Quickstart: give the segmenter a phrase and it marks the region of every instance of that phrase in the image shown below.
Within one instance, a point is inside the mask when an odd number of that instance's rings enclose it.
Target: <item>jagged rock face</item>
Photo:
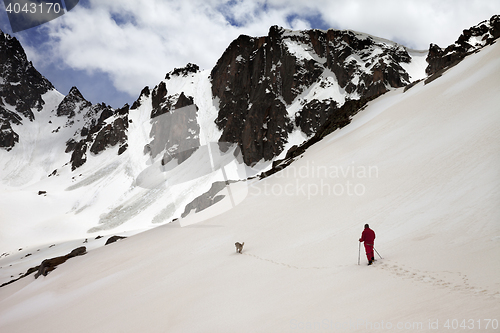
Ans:
[[[494,41],[500,37],[500,15],[494,15],[490,20],[484,21],[475,26],[465,30],[463,32],[456,42],[443,50],[438,45],[434,44],[430,45],[428,57],[426,59],[429,64],[426,70],[427,75],[432,75],[445,68],[456,64],[468,55],[487,45],[491,45]]]
[[[74,170],[79,167],[83,165],[86,162],[87,158],[87,154],[88,146],[84,139],[82,140],[77,143],[76,144],[73,139],[72,144],[74,148],[70,161],[72,165],[72,170]],[[68,149],[65,151],[69,152]]]
[[[133,110],[134,110],[140,107],[142,98],[146,98],[150,96],[150,90],[148,86],[146,86],[141,92],[139,98],[135,101],[130,109]]]
[[[24,118],[34,121],[36,117],[36,111],[42,111],[44,104],[42,95],[53,89],[53,85],[38,72],[27,59],[25,52],[17,39],[0,32],[0,147],[10,151],[19,140],[19,136],[12,128],[12,124],[21,125]],[[115,110],[103,103],[94,105],[85,99],[77,87],[73,87],[56,108],[55,113],[56,117],[67,117],[64,127],[74,129],[74,136],[67,141],[65,153],[71,153],[70,161],[73,170],[85,163],[89,151],[93,154],[97,154],[107,148],[120,144],[119,153],[123,153],[127,148],[128,104],[121,109]]]
[[[287,115],[285,103],[290,103],[300,91],[297,86],[298,82],[295,78],[311,83],[321,74],[321,70],[313,67],[310,62],[304,65],[310,70],[302,70],[297,65],[296,58],[287,52],[285,45],[281,42],[280,29],[272,28],[268,37],[254,38],[246,36],[241,36],[230,45],[211,72],[213,95],[220,98],[220,110],[215,124],[224,131],[219,141],[238,143],[242,149],[245,163],[251,165],[263,158],[280,152],[286,142],[287,134],[292,128],[292,124]],[[277,96],[283,96],[283,101]],[[271,130],[270,126],[276,127]]]
[[[28,60],[24,51],[17,39],[5,34],[0,30],[0,122],[0,147],[8,150],[12,149],[19,140],[18,134],[13,131],[11,124],[20,124],[23,117],[33,121],[35,117],[33,111],[39,111],[43,108],[44,102],[41,95],[54,88],[52,84],[38,72]]]
[[[4,107],[0,106],[0,147],[5,149],[9,151],[13,148],[15,144],[19,142],[19,134],[15,133],[11,126],[12,123],[17,124],[21,124],[21,119],[18,115],[13,112],[6,110]]]
[[[56,112],[57,116],[67,116],[71,118],[75,116],[76,112],[80,113],[82,111],[86,108],[92,107],[92,104],[86,100],[81,93],[76,87],[72,87],[61,103],[59,105]]]
[[[369,36],[349,31],[329,30],[325,32],[318,30],[312,30],[307,32],[311,44],[317,54],[322,58],[326,58],[325,67],[329,69],[335,74],[340,86],[349,94],[356,93],[360,97],[367,97],[384,93],[391,87],[401,87],[409,83],[409,74],[402,68],[401,63],[409,63],[411,59],[405,47],[395,44],[381,42]]]
[[[144,149],[153,159],[163,152],[162,166],[174,159],[180,164],[192,155],[200,145],[199,134],[200,136],[200,127],[197,121],[198,108],[194,103],[194,98],[191,96],[186,96],[183,91],[179,94],[169,95],[164,80],[151,91],[151,102],[152,106],[151,119],[152,127],[150,133],[151,142]],[[170,79],[174,76],[186,76],[190,73],[194,73],[198,71],[198,66],[189,63],[185,68],[175,69],[166,75],[166,80]]]
[[[128,126],[128,122],[121,117],[117,117],[112,123],[105,126],[98,132],[92,145],[90,150],[93,154],[97,154],[105,150],[109,146],[114,146],[119,143],[126,144],[126,131]]]
[[[185,67],[181,68],[176,68],[172,71],[166,74],[165,79],[168,80],[172,77],[175,76],[186,76],[190,73],[195,73],[199,71],[200,70],[198,65],[190,63],[188,63]]]
[[[67,147],[66,152],[73,151],[70,162],[73,170],[83,165],[87,159],[87,151],[90,151],[92,154],[97,155],[109,147],[113,147],[119,144],[118,154],[120,155],[128,148],[127,138],[129,105],[125,105],[124,107],[113,112],[109,107],[103,108],[98,122],[88,130],[88,134],[77,142],[73,139],[67,142]],[[82,131],[82,135],[87,132]],[[112,115],[108,114],[112,111]],[[110,118],[114,120],[107,120]]]
[[[222,133],[219,139],[220,143],[238,143],[246,165],[253,165],[262,160],[273,160],[284,151],[293,130],[300,129],[309,139],[323,131],[326,123],[330,129],[345,126],[355,111],[352,107],[344,108],[344,104],[373,98],[392,88],[401,87],[410,83],[410,77],[402,65],[412,61],[407,49],[395,43],[352,31],[327,30],[291,31],[273,26],[267,36],[256,38],[242,35],[230,44],[211,72],[212,94],[219,110],[214,123]],[[199,110],[194,99],[193,90],[168,92],[166,82],[181,79],[199,71],[198,65],[189,64],[183,68],[174,69],[152,91],[146,86],[131,109],[138,109],[142,102],[152,103],[150,141],[143,150],[153,158],[160,156],[164,165],[174,159],[180,164],[189,157],[200,144],[200,129],[197,120]],[[24,118],[33,119],[44,103],[41,96],[53,87],[27,60],[20,44],[16,39],[0,33],[0,65],[3,71],[0,80],[0,147],[9,150],[19,141],[19,135],[12,130],[12,124],[21,124]],[[57,117],[67,117],[66,127],[74,128],[74,135],[66,143],[66,153],[71,154],[71,165],[73,170],[83,165],[90,154],[98,154],[108,148],[118,146],[118,155],[127,150],[128,105],[117,111],[103,104],[91,105],[74,86],[55,110]],[[443,50],[432,44],[429,51],[427,72],[431,74],[461,59],[478,48],[491,43],[500,36],[500,19],[498,15],[464,32],[456,43]]]
[[[300,112],[295,119],[295,125],[300,128],[302,132],[306,134],[308,137],[314,135],[321,126],[321,125],[325,123],[329,117],[335,113],[338,108],[338,104],[336,101],[330,100],[322,102],[317,100],[312,100],[304,106]]]
[[[41,110],[44,103],[41,96],[51,89],[54,89],[53,85],[34,68],[31,62],[27,60],[26,54],[17,39],[0,32],[0,62],[2,77],[2,81],[0,93],[6,104],[14,106],[16,111],[28,119],[33,120],[34,116],[32,109]]]
[[[129,106],[127,105],[120,109],[115,110],[103,103],[93,105],[85,99],[75,86],[57,107],[57,116],[61,117],[64,116],[68,117],[67,126],[72,126],[77,116],[83,121],[83,126],[76,129],[74,136],[66,142],[66,153],[71,153],[70,162],[73,170],[83,165],[87,160],[88,152],[96,155],[108,148],[120,144],[118,154],[122,154],[127,148],[127,140],[128,118]]]
[[[326,89],[336,83],[346,99],[355,99],[382,94],[392,87],[402,87],[410,82],[409,76],[400,63],[408,63],[411,59],[406,49],[398,44],[379,41],[369,36],[348,31],[327,30],[329,31],[312,30],[304,32],[293,32],[273,26],[266,37],[254,38],[243,35],[231,43],[211,73],[213,95],[219,98],[219,114],[216,120],[217,127],[224,132],[219,141],[238,143],[241,148],[245,163],[251,166],[262,159],[268,160],[280,154],[294,125],[298,126],[308,135],[312,135],[325,119],[346,101],[322,100],[304,101],[305,105],[294,115],[290,115],[287,109],[302,93],[317,83]]]

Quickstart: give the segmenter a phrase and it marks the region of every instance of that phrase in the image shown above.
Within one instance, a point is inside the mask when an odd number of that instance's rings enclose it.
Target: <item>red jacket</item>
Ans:
[[[368,228],[365,228],[360,239],[358,240],[361,242],[365,241],[365,244],[369,244],[373,245],[374,244],[375,236],[376,238],[375,233],[372,229]]]

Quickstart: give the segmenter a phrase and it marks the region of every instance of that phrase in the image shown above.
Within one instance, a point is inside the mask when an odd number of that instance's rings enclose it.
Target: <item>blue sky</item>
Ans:
[[[77,86],[85,97],[93,103],[104,102],[117,108],[134,101],[144,86],[154,87],[172,68],[181,67],[190,62],[198,64],[202,69],[211,69],[232,40],[241,34],[256,36],[266,35],[270,26],[277,25],[292,29],[351,29],[393,40],[411,48],[427,49],[431,42],[444,47],[452,43],[459,37],[462,30],[500,13],[500,1],[496,0],[319,0],[268,0],[264,1],[240,0],[186,0],[182,1],[164,0],[80,0],[79,4],[67,14],[41,26],[13,34],[2,2],[0,6],[0,29],[18,38],[37,69],[52,82],[61,93],[66,94],[72,86]]]

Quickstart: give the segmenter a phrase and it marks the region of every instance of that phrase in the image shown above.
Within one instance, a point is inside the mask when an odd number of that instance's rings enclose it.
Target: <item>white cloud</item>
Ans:
[[[212,68],[229,43],[240,34],[256,36],[266,35],[271,24],[296,29],[306,29],[317,24],[310,17],[320,18],[333,28],[357,30],[397,41],[411,47],[424,49],[432,42],[445,46],[455,41],[463,29],[471,26],[500,12],[500,1],[446,0],[433,1],[429,0],[390,0],[384,1],[362,0],[339,1],[331,0],[288,1],[282,0],[255,1],[249,0],[191,0],[177,1],[155,0],[142,1],[122,0],[90,0],[90,5],[79,5],[66,15],[45,25],[50,37],[50,45],[37,49],[38,56],[56,62],[62,62],[73,69],[102,72],[108,74],[117,89],[134,96],[146,85],[156,85],[170,69],[193,62],[206,69]]]
[[[145,5],[141,2],[133,1],[122,1],[120,7],[113,1],[93,1],[91,9],[80,7],[65,15],[62,20],[50,22],[48,26],[50,30],[53,57],[44,57],[54,59],[59,57],[69,66],[76,69],[109,73],[117,89],[136,95],[144,85],[158,82],[171,68],[185,65],[188,61],[211,65],[205,59],[212,59],[220,55],[227,45],[227,41],[235,37],[234,33],[230,36],[231,32],[221,15],[214,17],[216,14],[205,11],[201,5],[194,9],[188,1],[180,7],[170,7],[166,2],[152,1]]]
[[[500,13],[500,2],[494,0],[488,1],[466,0],[407,0],[403,1],[397,0],[375,1],[368,0],[342,1],[330,1],[324,0],[324,19],[329,23],[343,29],[357,30],[403,43],[407,46],[420,49],[427,49],[430,43],[436,43],[442,46],[446,46],[454,42],[463,30],[491,17],[492,15]]]

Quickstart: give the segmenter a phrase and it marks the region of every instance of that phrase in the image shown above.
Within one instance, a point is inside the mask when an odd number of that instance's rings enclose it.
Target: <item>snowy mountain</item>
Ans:
[[[0,331],[22,332],[41,327],[49,331],[160,331],[197,332],[256,331],[273,332],[330,329],[368,331],[367,322],[378,325],[422,324],[422,330],[431,330],[436,321],[441,329],[451,320],[474,319],[472,325],[484,325],[498,313],[498,277],[499,198],[498,149],[500,50],[496,41],[500,33],[498,15],[466,31],[455,43],[443,50],[432,44],[429,51],[416,51],[386,40],[353,31],[290,31],[273,26],[266,37],[239,36],[227,49],[211,72],[192,64],[172,71],[154,89],[144,88],[136,102],[117,110],[87,101],[75,86],[66,96],[58,92],[30,65],[16,39],[2,35],[2,148],[0,152],[0,284],[9,283],[0,288]],[[370,268],[357,266],[357,240],[365,222],[377,231],[376,249],[385,257]],[[245,241],[244,255],[234,254],[234,241]],[[103,248],[111,235],[128,237]],[[29,98],[19,97],[21,87]]]
[[[46,101],[41,96],[54,88],[51,83],[38,72],[28,60],[21,45],[16,39],[9,36],[0,31],[0,62],[1,66],[0,89],[0,147],[9,150],[19,141],[19,135],[12,130],[12,125],[19,125],[23,118],[27,119],[31,121],[36,118],[32,110],[41,111]]]
[[[155,88],[145,87],[135,103],[116,110],[104,104],[91,104],[74,86],[65,97],[55,90],[50,83],[29,64],[22,48],[16,39],[3,34],[5,59],[2,89],[5,93],[3,115],[1,174],[2,186],[16,193],[21,189],[37,194],[28,205],[35,208],[46,199],[57,203],[56,207],[39,215],[35,221],[28,217],[12,213],[7,225],[14,225],[13,230],[3,242],[6,254],[21,247],[31,247],[45,242],[58,243],[67,239],[95,237],[100,233],[119,233],[153,227],[199,211],[224,198],[236,205],[235,198],[219,193],[223,189],[222,182],[243,180],[269,170],[275,161],[283,159],[292,147],[296,148],[314,135],[324,123],[335,123],[337,127],[345,126],[358,109],[358,104],[423,76],[426,52],[409,50],[395,43],[357,32],[332,30],[297,32],[271,27],[269,36],[258,38],[241,36],[231,44],[213,69],[202,71],[194,64],[171,71]],[[29,86],[32,105],[28,110],[23,103],[27,99],[15,93],[15,87]],[[47,224],[51,224],[58,232],[44,231]],[[26,237],[26,230],[32,230],[33,238]],[[13,206],[9,204],[5,211],[12,211]]]
[[[219,102],[219,110],[216,123],[222,134],[221,140],[239,143],[246,164],[253,165],[263,160],[268,161],[288,150],[294,144],[300,144],[315,133],[320,126],[330,117],[339,117],[339,110],[346,101],[374,97],[386,92],[390,89],[404,86],[412,82],[408,71],[412,70],[413,79],[419,79],[425,75],[421,66],[427,53],[413,51],[395,43],[357,32],[332,30],[290,31],[273,26],[266,37],[256,38],[241,36],[230,45],[211,72],[212,92]],[[339,127],[349,122],[349,115],[342,115]]]

